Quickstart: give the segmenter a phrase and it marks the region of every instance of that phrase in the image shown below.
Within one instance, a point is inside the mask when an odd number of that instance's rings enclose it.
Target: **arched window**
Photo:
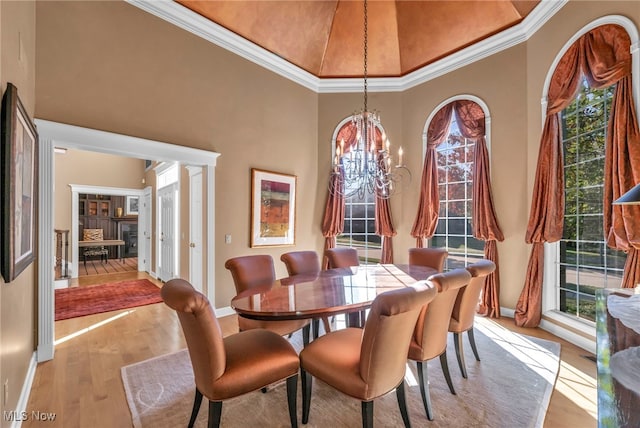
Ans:
[[[361,263],[377,263],[381,261],[382,243],[381,236],[376,234],[375,220],[376,212],[376,198],[374,194],[367,192],[363,194],[357,193],[344,199],[345,209],[343,233],[336,237],[336,247],[350,247],[358,250]],[[350,117],[339,123],[332,142],[334,148],[340,147],[340,142],[344,141],[343,147],[350,147],[357,137],[357,129]],[[382,135],[384,131],[380,128],[376,128],[376,139],[378,146],[382,148]],[[343,150],[341,155],[349,157],[349,153]],[[351,189],[345,189],[346,194]]]
[[[562,111],[562,138],[564,158],[565,204],[563,235],[559,243],[557,266],[558,281],[557,285],[558,311],[595,323],[595,295],[597,288],[620,288],[626,257],[625,252],[607,247],[603,230],[604,218],[603,195],[604,189],[605,143],[615,84],[602,89],[592,89],[584,78],[574,101]]]
[[[434,235],[430,240],[429,246],[445,248],[450,252],[445,263],[445,270],[463,267],[484,256],[484,242],[473,237],[472,222],[473,175],[475,140],[464,138],[461,133],[454,116],[450,124],[447,139],[436,147],[436,151],[438,171],[438,182],[439,206],[438,221]]]
[[[637,207],[612,206],[612,202],[636,184],[640,175],[640,137],[638,132],[633,93],[637,91],[638,77],[632,64],[638,62],[638,34],[632,22],[618,15],[599,19],[581,29],[561,50],[549,71],[544,87],[543,102],[544,123],[542,131],[532,204],[525,241],[533,244],[524,287],[515,311],[516,325],[531,327],[539,325],[543,313],[588,334],[593,334],[595,315],[595,290],[602,287],[633,286],[637,283],[640,264],[635,247],[637,223],[640,212]],[[627,252],[629,262],[624,264],[625,257],[620,251]],[[544,260],[544,272],[538,268]]]
[[[488,147],[490,122],[487,105],[473,95],[455,97],[440,104],[428,119],[425,128],[425,158],[422,175],[418,212],[410,234],[416,238],[416,247],[423,247],[425,239],[430,239],[430,245],[447,248],[450,257],[445,268],[463,267],[482,257],[492,261],[496,264],[496,270],[486,279],[479,312],[492,317],[500,317],[499,286],[499,269],[496,243],[504,239],[498,223],[492,200]]]

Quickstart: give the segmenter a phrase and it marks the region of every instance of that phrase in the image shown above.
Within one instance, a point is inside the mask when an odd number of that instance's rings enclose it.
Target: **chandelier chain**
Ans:
[[[364,87],[364,111],[368,113],[368,84],[367,80],[368,74],[368,4],[367,0],[364,0],[364,71],[363,75]]]

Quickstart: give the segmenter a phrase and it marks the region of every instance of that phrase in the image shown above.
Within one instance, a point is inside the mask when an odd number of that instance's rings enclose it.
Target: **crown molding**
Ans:
[[[319,78],[259,46],[171,0],[125,0],[130,4],[179,27],[189,32],[313,91],[317,93],[335,93],[362,92],[362,78]],[[527,40],[570,0],[542,0],[538,6],[520,23],[504,31],[402,77],[376,78],[368,79],[368,91],[373,92],[401,92],[514,46]]]

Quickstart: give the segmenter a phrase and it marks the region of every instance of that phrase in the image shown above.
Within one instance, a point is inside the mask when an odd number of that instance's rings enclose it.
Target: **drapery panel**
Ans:
[[[416,240],[416,247],[421,248],[424,246],[424,239],[431,237],[434,233],[437,225],[439,208],[439,201],[437,171],[436,147],[441,143],[446,140],[452,118],[453,102],[445,106],[434,115],[427,131],[427,151],[423,168],[421,181],[420,194],[418,205],[418,212],[412,228],[411,234]]]
[[[640,266],[633,246],[638,232],[638,207],[619,206],[613,207],[610,203],[640,181],[640,142],[636,113],[631,92],[631,69],[630,40],[624,29],[616,25],[605,25],[590,31],[577,40],[564,54],[554,72],[549,87],[547,115],[542,133],[526,242],[533,243],[525,284],[516,307],[515,320],[518,326],[534,327],[539,324],[541,317],[544,250],[543,243],[561,240],[564,218],[564,185],[561,123],[560,112],[573,101],[583,74],[593,88],[601,88],[617,83],[608,126],[605,154],[605,177],[603,202],[605,237],[609,246],[630,252],[625,268],[625,278],[637,278]],[[628,279],[623,279],[624,286],[629,286]]]
[[[382,251],[380,263],[387,264],[393,263],[393,251],[392,238],[396,235],[396,231],[393,225],[389,200],[382,198],[376,196],[375,203],[375,233],[381,237],[382,241]]]
[[[485,241],[485,257],[496,264],[496,271],[486,278],[481,307],[482,313],[494,317],[500,317],[499,294],[499,271],[496,241],[502,241],[504,238],[497,221],[491,193],[489,162],[485,136],[485,116],[483,110],[477,103],[470,100],[457,100],[445,106],[435,114],[427,130],[427,151],[423,171],[421,193],[417,216],[412,231],[418,247],[422,247],[425,239],[434,235],[438,220],[439,204],[436,147],[447,139],[454,114],[462,136],[475,141],[474,153],[472,211],[472,227],[474,237]]]
[[[343,191],[344,181],[342,174],[332,174],[331,178],[332,182],[330,188],[336,189],[335,193],[328,192],[322,227],[322,231],[325,241],[322,263],[322,269],[328,269],[328,260],[324,255],[328,249],[336,247],[336,236],[340,235],[343,231],[345,212],[345,207]]]

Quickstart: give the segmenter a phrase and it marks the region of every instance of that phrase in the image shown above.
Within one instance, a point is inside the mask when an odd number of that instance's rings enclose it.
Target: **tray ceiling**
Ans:
[[[176,0],[183,6],[319,78],[359,77],[363,75],[363,2],[350,0],[260,1],[204,1]],[[434,1],[370,0],[368,6],[368,74],[372,77],[402,77],[518,24],[531,13],[541,1],[505,0]]]

